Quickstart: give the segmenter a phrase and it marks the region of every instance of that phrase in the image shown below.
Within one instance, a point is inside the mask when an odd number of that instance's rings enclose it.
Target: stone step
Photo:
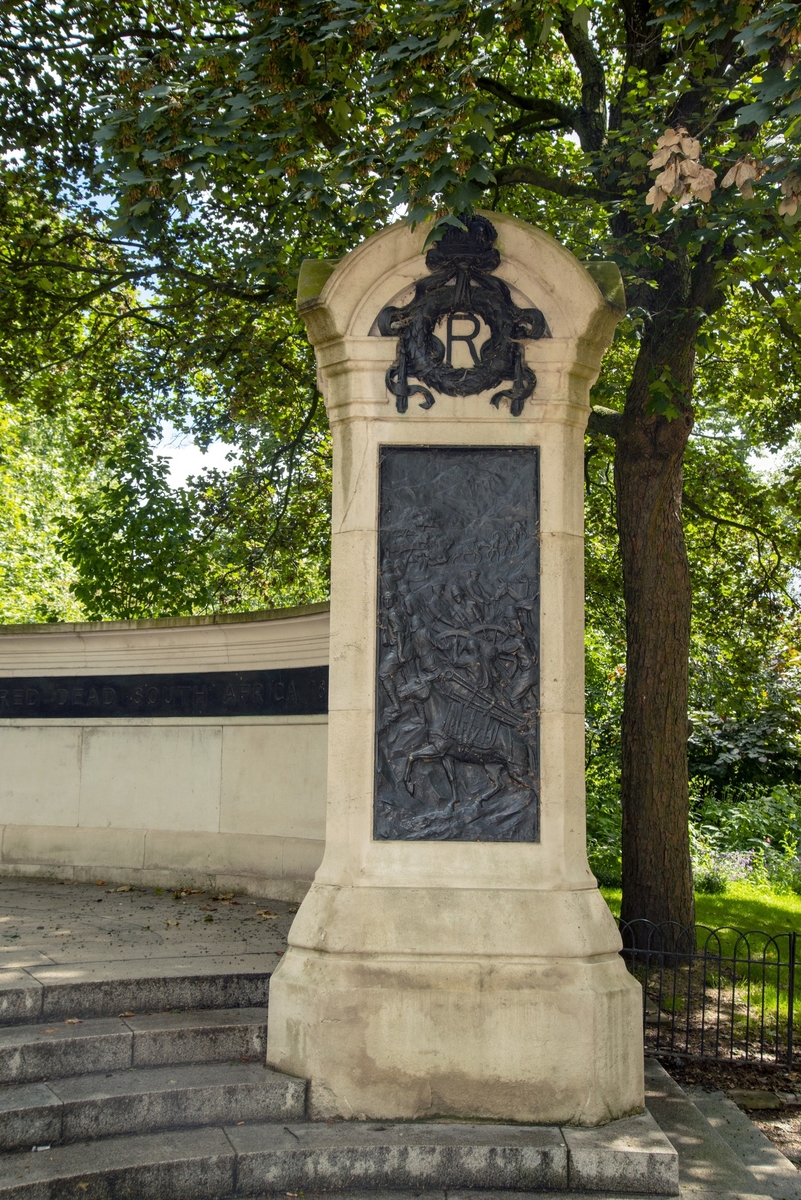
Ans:
[[[75,1017],[84,1018],[114,1016],[126,1011],[142,1012],[264,1006],[267,1002],[270,971],[233,972],[126,977],[85,980],[56,980],[42,983],[23,972],[3,972],[5,978],[0,979],[0,1025],[36,1023]]]
[[[75,1143],[37,1152],[22,1152],[0,1156],[0,1199],[5,1200],[65,1200],[69,1196],[85,1200],[209,1200],[236,1193],[235,1152],[221,1127],[202,1128],[104,1139]]]
[[[303,1121],[305,1114],[306,1082],[286,1076],[258,1064],[227,1063],[135,1069],[13,1085],[0,1089],[0,1151],[29,1150],[38,1145],[58,1145],[86,1139],[210,1125],[235,1125],[241,1121]]]
[[[558,1128],[440,1123],[407,1124],[338,1122],[334,1124],[254,1125],[225,1129],[237,1156],[237,1189],[244,1195],[266,1192],[332,1191],[395,1188],[458,1187],[566,1190],[568,1183],[568,1151]]]
[[[237,1185],[241,1194],[405,1188],[410,1189],[445,1188],[633,1192],[643,1194],[673,1195],[679,1191],[677,1154],[648,1112],[595,1129],[438,1122],[406,1124],[358,1122],[250,1125],[225,1129],[237,1156]]]
[[[266,1047],[266,1008],[236,1008],[198,1012],[152,1013],[147,1015],[0,1028],[0,1083],[20,1083],[123,1070],[127,1068],[238,1060],[263,1061]]]
[[[648,1116],[612,1123],[603,1139],[600,1130],[569,1131],[593,1135],[585,1147],[558,1128],[442,1123],[399,1124],[365,1123],[259,1123],[100,1139],[31,1152],[8,1154],[0,1158],[0,1200],[53,1200],[80,1195],[90,1200],[179,1200],[255,1196],[266,1192],[359,1191],[382,1189],[448,1189],[581,1190],[674,1194],[678,1191],[676,1154]],[[625,1169],[620,1156],[628,1155],[631,1161]],[[595,1166],[589,1177],[590,1155]]]

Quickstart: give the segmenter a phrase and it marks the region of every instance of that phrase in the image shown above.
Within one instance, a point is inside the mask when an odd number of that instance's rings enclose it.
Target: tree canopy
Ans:
[[[597,388],[588,476],[614,518],[620,557],[604,546],[625,603],[626,659],[621,734],[624,915],[692,921],[688,817],[687,729],[692,583],[711,645],[717,593],[750,630],[746,597],[780,617],[796,542],[793,497],[764,487],[748,468],[748,449],[785,445],[799,419],[798,223],[801,219],[801,26],[797,4],[748,0],[650,0],[476,3],[351,0],[214,0],[110,6],[87,0],[51,6],[37,0],[0,11],[0,138],[10,161],[24,165],[71,227],[69,238],[48,228],[14,259],[14,288],[48,292],[36,329],[56,329],[46,311],[79,310],[85,346],[120,337],[118,383],[99,383],[93,397],[129,397],[110,406],[147,441],[155,413],[191,426],[201,439],[234,433],[248,470],[206,480],[198,548],[218,565],[216,596],[241,604],[264,562],[265,595],[288,596],[320,583],[327,470],[324,424],[291,303],[301,257],[336,257],[392,219],[429,220],[431,238],[476,206],[504,209],[545,227],[584,259],[610,258],[621,265],[629,314]],[[85,531],[64,542],[90,576],[98,560],[85,536],[141,509],[112,449],[106,457],[118,482],[85,501]],[[275,588],[280,572],[298,562],[296,590]],[[736,539],[741,586],[726,557]]]

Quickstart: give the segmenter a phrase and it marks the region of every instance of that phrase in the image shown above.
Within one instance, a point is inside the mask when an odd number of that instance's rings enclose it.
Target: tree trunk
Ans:
[[[688,828],[687,704],[691,605],[691,584],[681,520],[683,454],[693,422],[690,400],[698,319],[687,304],[690,280],[675,277],[660,281],[661,304],[645,330],[617,436],[615,482],[627,625],[627,665],[622,723],[622,840],[623,896],[621,917],[625,922],[639,918],[688,926],[695,922]],[[670,418],[652,413],[652,380],[663,376],[667,367],[677,414]]]

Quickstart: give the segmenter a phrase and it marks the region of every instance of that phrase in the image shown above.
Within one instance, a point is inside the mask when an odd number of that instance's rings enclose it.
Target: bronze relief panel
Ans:
[[[374,838],[385,840],[539,841],[539,451],[533,447],[382,447],[380,466],[378,626]]]

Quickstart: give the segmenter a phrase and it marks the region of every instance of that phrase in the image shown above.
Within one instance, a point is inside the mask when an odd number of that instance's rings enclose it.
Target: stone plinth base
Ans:
[[[538,893],[449,889],[329,888],[314,884],[289,935],[291,945],[271,983],[267,1062],[272,1068],[308,1079],[311,1116],[409,1120],[437,1117],[594,1126],[643,1110],[643,1080],[640,989],[617,953],[618,934],[598,890]]]
[[[238,1155],[239,1188],[249,1191],[324,1191],[402,1188],[522,1189],[527,1190],[625,1192],[672,1196],[679,1192],[677,1153],[652,1118],[647,1114],[612,1123],[597,1131],[543,1126],[539,1127],[437,1123],[385,1126],[350,1122],[331,1124],[258,1125],[229,1131]]]

